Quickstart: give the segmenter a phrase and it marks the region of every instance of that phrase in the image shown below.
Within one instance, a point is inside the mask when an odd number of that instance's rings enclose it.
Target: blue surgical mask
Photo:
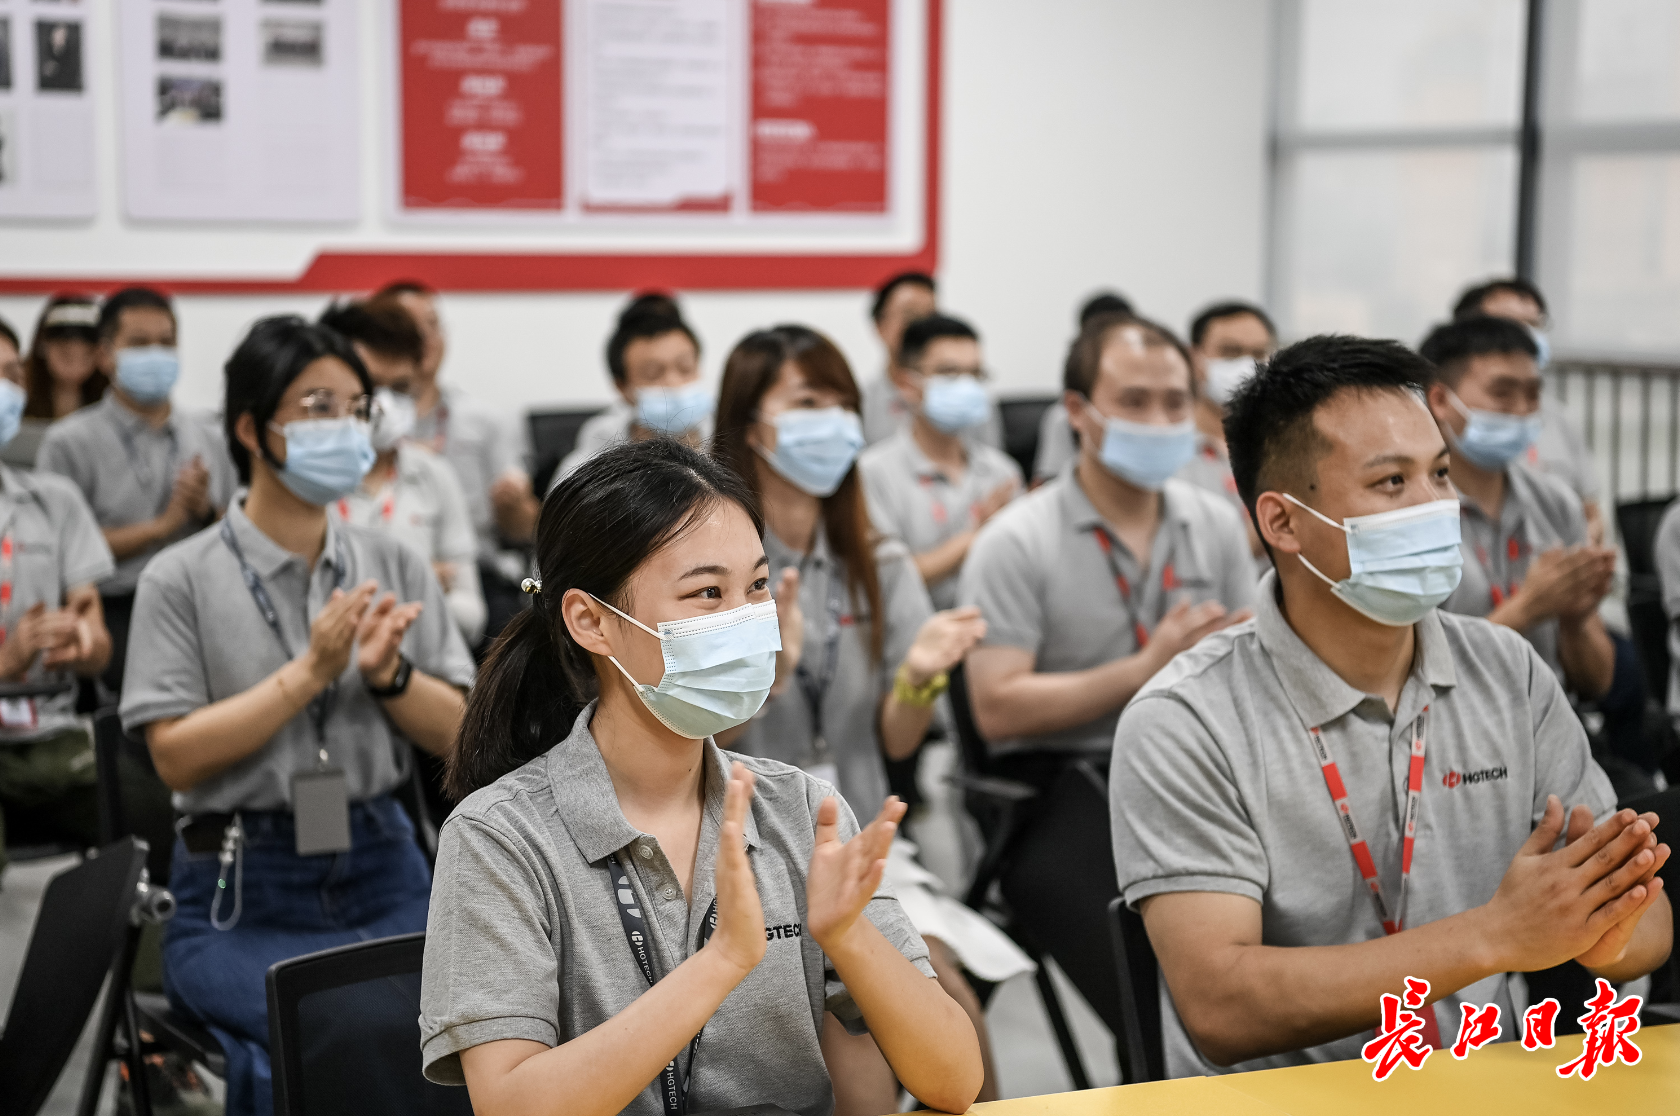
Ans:
[[[1286,492],[1284,497],[1347,535],[1350,575],[1334,582],[1299,554],[1302,565],[1330,585],[1334,593],[1354,610],[1379,623],[1397,628],[1413,625],[1450,596],[1458,586],[1462,572],[1460,507],[1458,500],[1444,499],[1387,512],[1345,519],[1340,525]]]
[[[865,444],[858,414],[838,407],[814,410],[806,409],[785,412],[776,419],[777,445],[774,452],[757,449],[778,474],[810,495],[822,498],[832,495],[842,483]]]
[[[742,724],[759,712],[775,679],[775,658],[782,645],[775,601],[750,604],[724,612],[658,624],[657,632],[602,600],[592,598],[627,621],[661,641],[665,672],[657,686],[637,682],[614,656],[609,659],[631,683],[645,706],[670,730],[686,738],[701,739]]]
[[[1448,396],[1451,403],[1467,419],[1464,431],[1451,437],[1454,452],[1462,453],[1471,463],[1485,470],[1500,471],[1539,439],[1543,420],[1538,410],[1530,415],[1522,416],[1469,408],[1450,390]]]
[[[700,382],[676,388],[644,387],[636,391],[636,422],[643,427],[665,436],[679,436],[696,428],[712,414],[715,405],[711,394]]]
[[[26,390],[10,380],[0,378],[0,447],[3,447],[15,438],[21,426],[21,421],[27,398]]]
[[[277,474],[282,483],[296,496],[308,503],[324,506],[354,491],[376,459],[366,422],[352,417],[292,421],[277,429],[286,439],[287,459]]]
[[[1092,408],[1104,422],[1105,430],[1099,453],[1101,463],[1112,473],[1139,488],[1156,492],[1193,457],[1196,444],[1196,431],[1193,419],[1167,425],[1140,423],[1101,415]]]
[[[134,401],[143,405],[159,404],[168,398],[179,376],[179,360],[175,348],[160,346],[120,348],[116,354],[116,384]]]
[[[933,426],[945,433],[954,434],[985,422],[990,415],[991,403],[990,397],[984,386],[975,376],[965,374],[929,376],[925,379],[922,413]]]

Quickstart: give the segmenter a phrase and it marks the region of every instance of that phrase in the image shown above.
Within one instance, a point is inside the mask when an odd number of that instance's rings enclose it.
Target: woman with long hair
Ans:
[[[818,1036],[825,1012],[859,1033],[867,1028],[913,1095],[931,1108],[963,1112],[975,1098],[983,1072],[972,1027],[934,979],[923,945],[890,893],[877,891],[902,804],[890,798],[865,830],[829,785],[785,764],[721,752],[712,737],[754,716],[775,680],[779,632],[755,501],[737,477],[675,439],[615,445],[590,459],[549,492],[538,521],[533,603],[498,638],[480,672],[450,764],[451,789],[463,799],[442,829],[428,929],[420,1014],[424,1071],[435,1081],[467,1085],[479,1116],[656,1116],[769,1103],[812,1116],[828,1116],[834,1102]]]
[[[780,597],[798,596],[796,614],[784,602],[783,657],[778,687],[761,712],[729,744],[744,753],[784,760],[836,784],[855,811],[873,812],[888,795],[885,760],[912,757],[927,735],[949,671],[984,634],[986,624],[974,607],[936,613],[909,550],[873,530],[855,460],[862,447],[859,391],[845,358],[828,338],[804,326],[790,325],[751,334],[737,345],[726,362],[711,453],[746,480],[764,510],[766,551]],[[991,1061],[983,1011],[962,969],[995,981],[1031,969],[1031,962],[983,918],[935,890],[937,879],[916,862],[914,845],[901,839],[893,845],[886,875],[927,946],[940,981],[974,1021],[988,1067]],[[896,1108],[897,1086],[865,1038],[854,1039],[830,1026],[824,1047],[832,1069],[848,1083],[840,1098],[844,1112],[881,1112]],[[995,1079],[988,1069],[981,1099],[995,1098]]]
[[[37,323],[26,363],[25,380],[27,399],[24,415],[27,419],[55,420],[102,399],[109,384],[108,376],[98,368],[99,308],[94,297],[79,295],[58,295],[48,300]]]

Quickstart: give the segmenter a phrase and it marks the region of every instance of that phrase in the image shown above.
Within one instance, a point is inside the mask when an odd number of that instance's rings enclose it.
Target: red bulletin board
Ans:
[[[180,294],[223,295],[360,291],[402,276],[448,291],[587,291],[658,287],[693,290],[866,288],[903,269],[936,272],[939,262],[942,0],[926,0],[925,135],[920,245],[907,251],[592,252],[402,248],[400,236],[331,242],[331,234],[316,234],[317,249],[298,274],[191,275],[165,270],[94,275],[0,275],[0,294],[42,294],[67,289],[101,292],[140,282]],[[748,186],[752,213],[830,212],[862,215],[881,211],[888,179],[888,107],[875,93],[888,36],[856,34],[860,23],[880,25],[893,0],[817,0],[796,6],[747,0],[748,19],[764,8],[799,9],[812,18],[755,23]],[[561,127],[559,110],[543,121],[543,83],[564,82],[563,62],[530,59],[506,72],[506,86],[461,89],[462,74],[446,66],[452,51],[463,51],[458,1],[400,0],[400,66],[434,65],[411,101],[405,93],[400,168],[401,195],[415,211],[458,205],[464,197],[489,211],[549,203],[568,171],[558,154],[546,162],[525,145],[524,136]],[[497,0],[499,52],[538,33],[538,19],[559,19],[559,0]],[[516,121],[519,125],[484,129],[508,132],[501,172],[464,171],[462,137],[490,122]],[[795,149],[759,160],[776,126],[759,131],[790,103],[819,126],[819,136],[790,135]],[[448,9],[456,11],[448,37],[430,38],[424,17]],[[773,80],[774,69],[802,56],[812,70],[795,81]]]
[[[485,208],[558,209],[563,205],[561,81],[561,7],[550,0],[520,0],[496,7],[494,16],[463,17],[451,0],[403,0],[398,9],[397,52],[402,102],[401,189],[404,205],[410,208],[472,206]]]

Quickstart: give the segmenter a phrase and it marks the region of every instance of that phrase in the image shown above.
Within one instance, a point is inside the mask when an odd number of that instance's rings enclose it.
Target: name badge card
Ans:
[[[296,851],[299,856],[309,856],[350,851],[351,846],[346,775],[340,768],[325,767],[295,774],[292,779],[292,797],[295,827]]]

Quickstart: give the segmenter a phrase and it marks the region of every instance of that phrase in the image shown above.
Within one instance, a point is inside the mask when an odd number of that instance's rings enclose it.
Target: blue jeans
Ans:
[[[389,795],[351,805],[351,851],[300,858],[295,851],[294,824],[290,812],[245,812],[241,818],[245,839],[239,921],[225,931],[211,927],[210,913],[221,869],[216,853],[189,854],[179,838],[174,845],[170,887],[178,902],[177,915],[166,925],[163,949],[165,991],[174,1008],[203,1022],[222,1044],[227,1060],[227,1116],[269,1116],[273,1105],[265,976],[268,968],[278,961],[337,946],[426,929],[430,876],[406,813]],[[223,925],[232,917],[236,887],[232,869],[216,916]],[[406,1022],[419,1042],[417,1019],[411,1014]]]

